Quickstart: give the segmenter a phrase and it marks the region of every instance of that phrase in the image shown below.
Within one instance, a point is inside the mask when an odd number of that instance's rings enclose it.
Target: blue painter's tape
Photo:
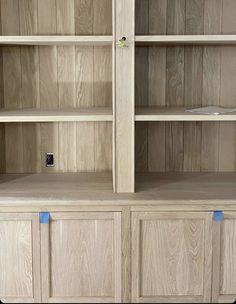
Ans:
[[[40,213],[40,223],[43,224],[49,224],[50,218],[50,213],[48,212],[44,212]]]
[[[221,211],[214,211],[213,218],[214,221],[218,222],[222,222],[224,219],[224,213]]]

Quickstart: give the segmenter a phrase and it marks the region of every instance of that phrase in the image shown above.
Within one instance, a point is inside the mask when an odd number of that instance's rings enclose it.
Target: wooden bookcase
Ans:
[[[194,114],[184,111],[188,108],[214,105],[228,107],[236,107],[236,0],[0,0],[0,300],[5,302],[118,303],[223,302],[233,302],[236,298],[236,249],[235,245],[236,225],[236,117],[235,113],[215,116]],[[54,153],[55,164],[51,168],[46,166],[46,153]]]

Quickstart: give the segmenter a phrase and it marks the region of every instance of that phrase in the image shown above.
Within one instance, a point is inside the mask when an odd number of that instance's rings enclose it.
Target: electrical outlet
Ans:
[[[54,161],[54,153],[46,153],[46,167],[54,167],[55,166]]]

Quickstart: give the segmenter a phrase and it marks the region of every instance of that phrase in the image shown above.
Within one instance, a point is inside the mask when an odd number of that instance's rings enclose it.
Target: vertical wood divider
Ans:
[[[134,117],[134,84],[135,80],[134,73],[135,51],[135,0],[119,0],[114,2],[115,8],[115,43],[123,37],[127,37],[127,47],[121,48],[115,45],[116,54],[114,68],[115,66],[115,96],[114,94],[115,101],[114,105],[115,121],[114,131],[115,135],[115,176],[115,191],[121,193],[130,192],[134,192],[135,182],[134,135],[134,128],[135,124]]]

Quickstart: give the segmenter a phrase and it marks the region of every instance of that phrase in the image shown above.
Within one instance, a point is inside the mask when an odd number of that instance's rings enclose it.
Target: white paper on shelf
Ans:
[[[236,111],[236,108],[226,108],[214,106],[210,106],[206,107],[202,107],[193,109],[188,109],[185,111],[197,114],[215,115],[219,115],[224,114],[231,113]]]

